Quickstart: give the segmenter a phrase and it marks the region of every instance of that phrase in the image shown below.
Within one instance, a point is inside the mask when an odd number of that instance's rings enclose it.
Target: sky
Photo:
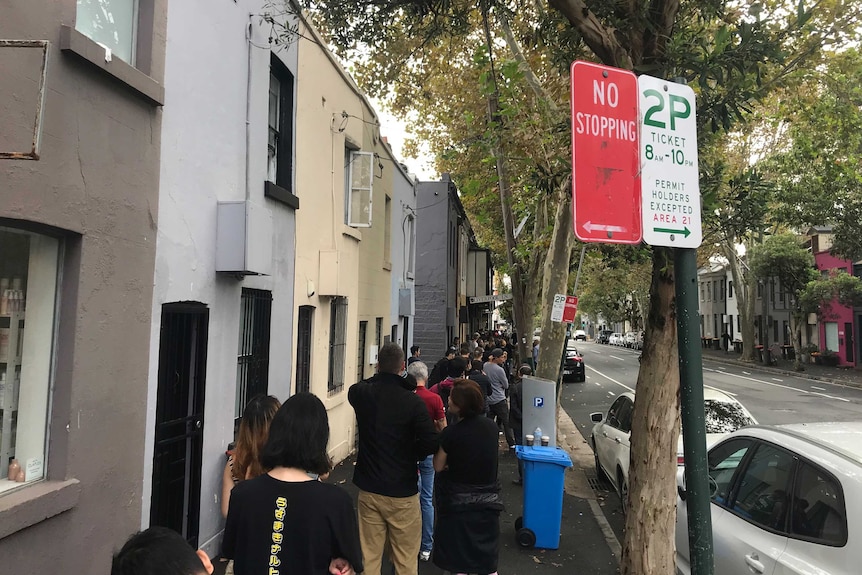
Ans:
[[[387,111],[383,103],[376,99],[369,98],[377,114],[381,124],[380,133],[386,137],[396,157],[409,168],[410,173],[415,174],[421,181],[438,180],[439,176],[433,166],[433,159],[430,153],[426,149],[419,159],[405,158],[403,151],[404,141],[412,135],[407,129],[404,123]]]

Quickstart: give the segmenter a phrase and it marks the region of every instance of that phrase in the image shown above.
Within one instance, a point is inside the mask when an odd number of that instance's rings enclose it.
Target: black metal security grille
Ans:
[[[344,386],[344,373],[346,338],[347,297],[336,297],[331,300],[330,309],[329,366],[328,383],[328,395],[333,395],[341,391]]]
[[[312,334],[314,306],[299,306],[298,323],[297,360],[296,385],[295,392],[310,392],[310,379]]]
[[[251,398],[268,392],[268,378],[272,296],[270,291],[243,288],[241,298],[241,308],[238,353],[235,416],[238,422],[246,405]]]

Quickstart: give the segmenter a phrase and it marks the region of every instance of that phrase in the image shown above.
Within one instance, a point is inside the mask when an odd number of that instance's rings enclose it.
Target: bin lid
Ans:
[[[517,445],[515,448],[517,457],[524,460],[549,463],[557,464],[563,467],[570,467],[573,465],[571,459],[566,451],[558,447],[538,446],[527,446]]]

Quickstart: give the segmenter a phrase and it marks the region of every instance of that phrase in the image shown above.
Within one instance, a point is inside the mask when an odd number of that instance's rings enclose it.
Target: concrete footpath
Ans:
[[[505,442],[500,442],[499,475],[505,507],[501,515],[501,546],[498,572],[503,575],[588,573],[592,575],[617,575],[618,569],[620,548],[611,528],[606,521],[583,470],[593,468],[592,452],[564,411],[561,411],[562,421],[560,427],[561,446],[571,453],[574,465],[566,471],[561,526],[560,548],[556,550],[528,549],[519,546],[515,537],[515,520],[522,515],[523,488],[511,482],[517,478],[517,457],[506,448]],[[353,496],[355,504],[358,492],[352,482],[355,455],[336,465],[327,481],[340,486]],[[439,575],[443,571],[430,563],[424,563],[417,560],[420,575]],[[224,562],[215,562],[217,575],[224,572]],[[383,570],[383,575],[391,575],[395,571],[389,566]]]

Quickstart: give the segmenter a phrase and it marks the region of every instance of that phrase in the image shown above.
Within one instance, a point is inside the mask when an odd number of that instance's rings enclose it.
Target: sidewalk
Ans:
[[[523,495],[521,487],[511,484],[517,476],[517,459],[502,442],[499,463],[499,475],[505,507],[501,515],[499,574],[504,575],[517,575],[555,573],[588,573],[592,575],[618,575],[618,561],[605,538],[604,531],[595,518],[588,499],[570,494],[581,492],[577,486],[587,484],[584,474],[576,461],[575,466],[566,471],[566,490],[563,501],[560,548],[556,550],[526,549],[520,547],[515,540],[515,520],[522,515]],[[359,492],[352,483],[355,455],[336,465],[327,481],[343,488],[354,498],[354,505]],[[419,564],[419,575],[439,575],[443,571],[429,562]],[[216,567],[215,575],[223,574],[225,563],[213,562]],[[390,565],[383,569],[382,575],[393,575],[394,571]]]
[[[862,387],[862,369],[858,368],[838,366],[834,367],[815,364],[802,364],[804,371],[798,372],[794,370],[794,361],[778,358],[778,365],[766,366],[761,362],[745,362],[739,359],[741,355],[731,350],[727,355],[723,350],[702,349],[703,359],[721,363],[725,363],[762,370],[774,373],[780,373],[855,387]]]

